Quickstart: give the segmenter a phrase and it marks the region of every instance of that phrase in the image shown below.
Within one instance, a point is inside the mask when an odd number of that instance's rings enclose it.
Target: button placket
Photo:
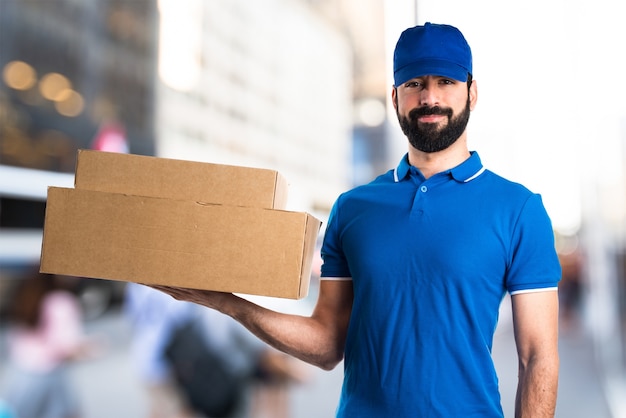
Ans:
[[[414,197],[413,204],[411,212],[411,216],[415,218],[415,217],[420,218],[424,215],[424,199],[426,198],[425,194],[428,190],[428,186],[422,184],[417,187],[417,190]]]
[[[424,183],[428,180],[423,177],[420,172],[416,169],[412,168],[412,179],[416,187],[416,190],[413,199],[413,203],[411,209],[411,217],[416,221],[420,219],[424,216],[424,204],[425,194],[428,190],[428,186]]]

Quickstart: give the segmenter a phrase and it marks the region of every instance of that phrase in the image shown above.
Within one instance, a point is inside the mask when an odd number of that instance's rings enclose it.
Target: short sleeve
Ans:
[[[325,233],[321,250],[321,255],[323,262],[321,269],[321,277],[351,277],[350,270],[341,243],[341,223],[339,214],[340,198],[335,203],[330,213]]]
[[[507,290],[511,293],[552,288],[556,288],[561,276],[561,269],[555,247],[554,233],[550,219],[545,209],[540,195],[534,193],[526,202],[521,211],[515,226],[510,248],[509,265],[507,270],[506,283]]]

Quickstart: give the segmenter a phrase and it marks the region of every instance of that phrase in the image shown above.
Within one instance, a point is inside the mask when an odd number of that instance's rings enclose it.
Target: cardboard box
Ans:
[[[190,200],[209,203],[277,209],[286,209],[288,185],[285,179],[275,170],[243,167],[163,158],[88,150],[79,150],[77,160],[75,179],[75,188],[82,189],[142,196],[165,197],[173,199]]]
[[[297,299],[307,296],[313,253],[321,221],[306,213],[258,208],[201,203],[194,201],[75,189],[50,187],[48,194],[40,271],[47,273],[167,285]],[[132,191],[142,188],[133,186]]]

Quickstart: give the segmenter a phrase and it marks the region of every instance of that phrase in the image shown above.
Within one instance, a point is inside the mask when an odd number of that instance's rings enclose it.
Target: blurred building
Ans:
[[[61,0],[44,1],[30,0],[3,0],[0,4],[0,68],[3,72],[0,87],[0,164],[56,171],[74,172],[75,151],[79,148],[92,148],[102,129],[122,129],[130,152],[142,154],[154,154],[154,116],[157,14],[154,2],[149,1],[91,0],[83,1]]]
[[[290,181],[290,201],[292,208],[327,213],[333,201],[349,182],[351,157],[353,54],[346,37],[322,15],[304,2],[281,0],[257,3],[241,0],[219,1],[189,0],[184,9],[174,0],[160,0],[159,75],[157,109],[157,152],[158,156],[277,169]]]
[[[352,120],[353,131],[352,140],[352,171],[351,176],[352,186],[368,182],[396,165],[401,155],[406,152],[405,141],[393,113],[389,111],[390,93],[392,82],[389,54],[393,51],[398,31],[404,25],[412,25],[415,14],[410,12],[415,0],[309,0],[309,2],[337,27],[347,38],[353,55],[352,70],[353,83],[352,88],[353,105]],[[397,19],[396,14],[404,15],[406,19]]]
[[[68,0],[37,1],[31,0],[3,0],[0,5],[0,173],[3,179],[0,185],[0,230],[7,228],[40,229],[43,225],[43,205],[45,190],[29,187],[37,181],[53,183],[59,178],[55,172],[73,173],[77,148],[91,148],[147,154],[154,154],[154,115],[157,13],[154,2],[126,2],[115,0],[72,1]],[[11,170],[7,167],[16,167],[22,170]]]
[[[6,287],[8,279],[18,277],[25,268],[39,262],[47,185],[72,187],[77,149],[90,148],[112,151],[128,151],[140,154],[155,154],[155,83],[158,21],[155,1],[90,0],[81,1],[67,0],[1,0],[0,5],[0,283]]]

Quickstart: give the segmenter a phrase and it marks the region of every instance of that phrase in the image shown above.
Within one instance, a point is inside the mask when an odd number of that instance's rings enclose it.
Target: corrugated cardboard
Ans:
[[[144,196],[161,197],[238,206],[244,206],[277,209],[286,209],[288,185],[284,177],[274,170],[244,167],[126,154],[114,153],[90,150],[79,150],[77,160],[75,179],[75,188],[80,189]]]
[[[308,291],[313,253],[321,222],[307,213],[214,204],[205,204],[192,200],[182,200],[86,190],[50,187],[48,193],[41,263],[41,271],[47,273],[167,285],[297,299],[304,297]]]

